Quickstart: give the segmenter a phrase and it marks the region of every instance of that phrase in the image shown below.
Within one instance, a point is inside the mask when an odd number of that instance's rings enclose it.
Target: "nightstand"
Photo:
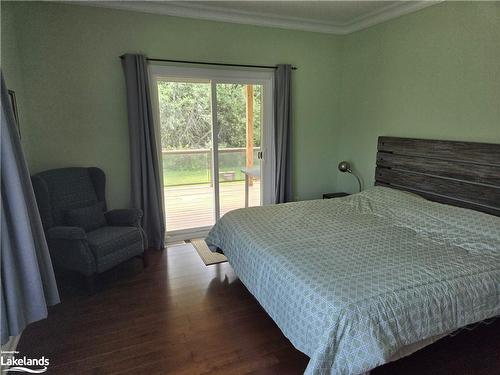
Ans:
[[[350,195],[350,194],[343,192],[338,192],[334,193],[327,193],[323,194],[323,199],[330,199],[334,198],[343,197]]]

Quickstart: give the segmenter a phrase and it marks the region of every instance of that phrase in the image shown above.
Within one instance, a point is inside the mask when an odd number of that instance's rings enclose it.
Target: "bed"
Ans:
[[[500,312],[500,216],[500,183],[496,174],[500,166],[500,145],[380,137],[378,146],[376,186],[345,198],[306,201],[236,210],[228,213],[213,227],[206,240],[209,245],[222,249],[241,280],[296,348],[311,357],[305,374],[362,374],[380,365],[407,355],[464,326],[498,316]]]

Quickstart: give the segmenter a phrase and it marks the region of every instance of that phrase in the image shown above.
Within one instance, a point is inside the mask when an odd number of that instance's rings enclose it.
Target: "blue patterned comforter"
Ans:
[[[359,374],[385,363],[403,347],[500,314],[500,218],[473,211],[430,202],[415,195],[381,187],[376,187],[361,193],[338,199],[308,201],[235,210],[224,215],[208,234],[207,243],[222,249],[239,277],[296,348],[311,357],[305,374]]]

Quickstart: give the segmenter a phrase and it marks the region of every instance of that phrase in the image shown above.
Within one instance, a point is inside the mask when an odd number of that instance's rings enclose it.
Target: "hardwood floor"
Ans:
[[[143,271],[141,260],[133,260],[105,274],[96,295],[89,297],[81,290],[68,283],[61,291],[63,302],[50,310],[49,318],[28,327],[23,334],[19,345],[20,355],[43,356],[50,359],[49,374],[263,374],[302,374],[309,359],[295,349],[238,279],[228,263],[205,267],[191,245],[176,245],[164,251],[150,251],[150,267]],[[498,321],[489,326],[463,332],[452,338],[447,338],[406,358],[372,371],[376,375],[399,374],[498,374],[500,367],[500,325]]]

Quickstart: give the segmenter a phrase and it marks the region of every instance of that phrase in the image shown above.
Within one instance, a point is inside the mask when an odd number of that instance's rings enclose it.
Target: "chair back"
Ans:
[[[43,226],[45,231],[54,226],[66,225],[65,215],[68,210],[90,206],[99,202],[103,202],[106,210],[105,193],[105,174],[101,169],[93,167],[89,168],[78,167],[54,169],[41,172],[32,176],[32,182]]]

